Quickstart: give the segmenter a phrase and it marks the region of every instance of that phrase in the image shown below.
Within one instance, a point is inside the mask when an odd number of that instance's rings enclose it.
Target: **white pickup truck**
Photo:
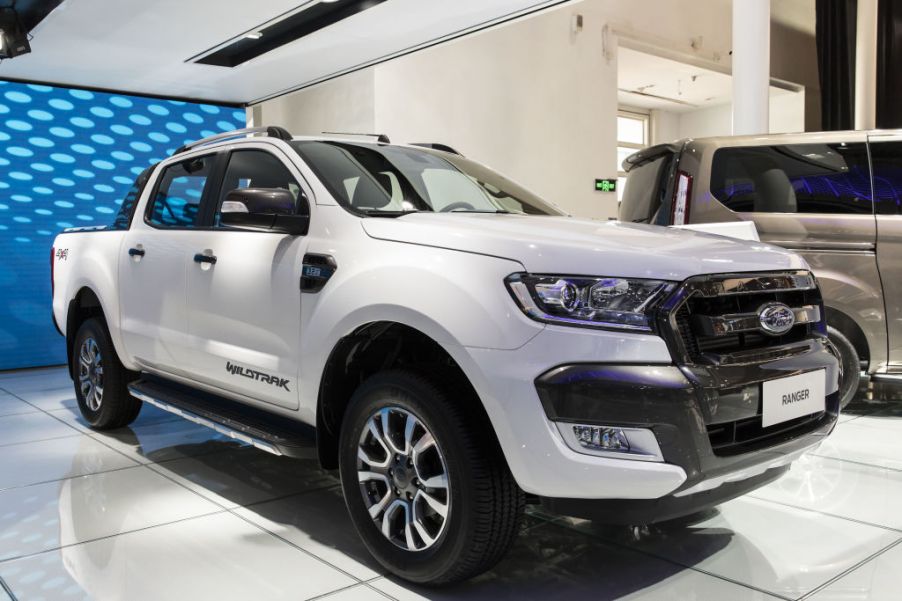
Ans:
[[[314,444],[323,467],[339,470],[349,514],[368,549],[389,571],[414,582],[441,584],[472,577],[497,563],[515,538],[526,502],[541,503],[547,511],[609,522],[645,524],[686,515],[728,500],[773,480],[832,430],[838,415],[838,364],[826,338],[820,292],[803,259],[778,247],[644,225],[574,219],[509,180],[439,144],[393,145],[386,139],[295,138],[279,127],[235,131],[190,144],[140,175],[111,227],[66,230],[56,238],[51,256],[54,320],[65,339],[81,414],[96,429],[120,428],[133,421],[146,401],[275,454],[300,456]]]

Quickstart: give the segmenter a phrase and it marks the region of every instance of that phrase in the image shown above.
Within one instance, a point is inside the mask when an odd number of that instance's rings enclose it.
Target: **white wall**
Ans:
[[[594,191],[594,177],[609,177],[617,156],[610,134],[616,127],[617,90],[604,82],[617,80],[614,66],[604,63],[600,37],[589,31],[570,35],[571,10],[558,10],[539,18],[524,20],[482,36],[469,38],[384,64],[376,69],[376,129],[399,141],[440,141],[450,144],[465,155],[485,163],[575,214],[603,219],[616,212],[616,196]]]
[[[259,105],[261,115],[254,114],[255,125],[281,125],[296,135],[319,134],[325,131],[336,131],[370,133],[375,132],[375,72],[372,68],[352,73],[308,89],[302,93],[282,96]]]
[[[253,112],[259,123],[283,125],[296,134],[331,130],[381,132],[400,142],[438,141],[453,145],[466,155],[491,166],[577,215],[603,219],[616,215],[616,195],[593,191],[594,177],[609,177],[615,158],[617,97],[616,52],[617,35],[626,35],[699,60],[729,66],[731,0],[583,0],[393,60],[263,104]],[[772,55],[778,68],[791,62],[780,58],[781,31],[772,35]],[[685,129],[670,121],[659,131],[661,141]],[[571,17],[583,14],[583,32],[571,33]]]

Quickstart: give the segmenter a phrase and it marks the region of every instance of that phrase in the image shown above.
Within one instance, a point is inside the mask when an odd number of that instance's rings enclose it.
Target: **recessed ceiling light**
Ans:
[[[244,37],[248,39],[252,39],[256,40],[261,38],[263,34],[260,32],[253,32],[245,35]]]
[[[321,2],[326,3],[332,3],[340,1],[338,0],[320,0]]]

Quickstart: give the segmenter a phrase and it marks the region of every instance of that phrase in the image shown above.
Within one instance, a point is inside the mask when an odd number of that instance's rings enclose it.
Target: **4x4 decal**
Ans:
[[[243,376],[258,381],[270,384],[284,389],[290,392],[288,386],[289,380],[240,366],[227,361],[226,369],[230,374]]]

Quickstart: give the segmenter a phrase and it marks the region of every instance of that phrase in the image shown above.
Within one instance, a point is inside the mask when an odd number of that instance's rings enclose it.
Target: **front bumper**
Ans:
[[[676,489],[658,499],[621,501],[617,499],[595,500],[543,496],[543,503],[551,510],[565,514],[632,523],[649,523],[692,513],[741,495],[776,478],[803,452],[819,444],[834,428],[839,411],[839,395],[837,391],[838,364],[823,339],[811,339],[807,352],[760,364],[732,366],[707,366],[574,364],[555,368],[536,379],[536,387],[547,418],[563,429],[574,423],[650,429],[657,440],[664,463],[681,468],[687,477]],[[766,428],[761,427],[760,383],[819,369],[826,370],[828,392],[825,411]]]

